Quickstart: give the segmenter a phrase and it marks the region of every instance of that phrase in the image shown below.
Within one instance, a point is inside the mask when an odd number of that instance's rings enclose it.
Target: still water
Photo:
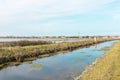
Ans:
[[[71,42],[78,41],[89,40],[91,39],[85,38],[0,38],[0,42],[4,42],[17,41],[23,40],[34,41],[42,40],[43,41],[66,41]]]
[[[84,48],[72,51],[73,52],[67,52],[63,54],[62,53],[57,55],[44,58],[35,60],[28,64],[26,63],[22,64],[18,66],[14,66],[5,68],[0,71],[0,80],[73,80],[73,78],[79,76],[85,69],[87,67],[98,58],[102,56],[105,52],[106,51],[102,51],[101,48],[108,47],[108,46],[112,46],[115,41],[109,41],[111,42],[107,42],[99,44],[96,46],[92,46],[88,48]]]

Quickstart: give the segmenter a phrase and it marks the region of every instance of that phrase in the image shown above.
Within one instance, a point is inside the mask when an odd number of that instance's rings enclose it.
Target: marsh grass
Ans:
[[[76,80],[120,80],[120,42],[119,42],[115,44],[110,51],[105,54],[103,55],[105,56],[101,56],[103,57],[97,59],[96,62],[93,63],[92,66],[91,66],[85,70],[82,74],[83,75],[79,75],[81,76],[75,79]]]
[[[32,69],[41,70],[42,69],[42,65],[40,64],[31,64],[29,68]]]
[[[101,48],[100,51],[106,51],[110,50],[110,47],[108,46]]]
[[[84,52],[80,52],[80,54],[86,53]]]
[[[27,46],[16,46],[10,47],[12,46],[8,47],[4,47],[0,48],[0,64],[13,61],[23,62],[24,60],[24,59],[28,58],[37,57],[40,55],[40,56],[48,54],[51,55],[54,53],[61,51],[71,50],[69,51],[71,51],[77,48],[82,47],[89,46],[94,44],[104,42],[109,40],[100,40],[97,42],[92,41],[94,40],[87,40],[87,41],[71,42],[66,42],[53,44],[37,45],[32,46],[34,45],[29,46],[31,45]]]
[[[103,52],[108,51],[112,48],[110,46],[106,46],[100,49],[95,49],[91,51],[105,51]]]
[[[84,59],[82,58],[75,58],[76,61],[80,61]]]

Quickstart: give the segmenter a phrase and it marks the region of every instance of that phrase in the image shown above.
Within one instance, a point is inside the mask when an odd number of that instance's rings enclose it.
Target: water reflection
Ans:
[[[75,58],[75,61],[79,61],[84,59],[82,58],[78,57],[80,58]]]
[[[95,44],[93,45],[95,49],[97,48],[97,44]]]
[[[113,41],[109,42],[107,42],[97,45],[97,47],[95,48],[92,46],[88,48],[79,49],[71,52],[66,52],[66,54],[60,54],[44,58],[35,60],[30,63],[25,63],[21,65],[10,67],[3,69],[0,71],[0,80],[73,80],[74,77],[76,77],[82,73],[86,67],[87,67],[93,62],[97,59],[96,58],[100,57],[105,53],[102,51],[100,51],[100,49],[105,47],[106,46],[113,46],[111,45],[115,42]]]
[[[42,69],[42,65],[40,64],[32,64],[28,66],[31,70],[41,70]]]

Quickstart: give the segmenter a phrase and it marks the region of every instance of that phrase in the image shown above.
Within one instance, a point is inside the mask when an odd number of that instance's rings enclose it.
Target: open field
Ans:
[[[95,62],[82,73],[82,75],[81,75],[75,79],[78,80],[120,80],[120,41],[114,45],[111,50],[104,55],[100,58],[97,59],[96,62]]]
[[[39,41],[37,40],[41,41],[45,41],[58,42],[64,42],[62,41],[69,42],[73,42],[77,41],[90,40],[91,39],[92,41],[92,37],[88,38],[90,37],[84,37],[80,36],[82,37],[78,36],[72,36],[74,37],[70,36],[72,37],[65,36],[67,37],[63,36],[59,36],[53,37],[48,36],[46,37],[0,37],[0,42],[5,42],[18,41],[24,40],[29,41]]]

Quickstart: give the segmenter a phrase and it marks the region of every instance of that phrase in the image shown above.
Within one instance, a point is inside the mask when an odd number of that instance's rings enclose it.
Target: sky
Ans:
[[[96,35],[120,35],[120,0],[0,0],[0,36],[69,36]]]

